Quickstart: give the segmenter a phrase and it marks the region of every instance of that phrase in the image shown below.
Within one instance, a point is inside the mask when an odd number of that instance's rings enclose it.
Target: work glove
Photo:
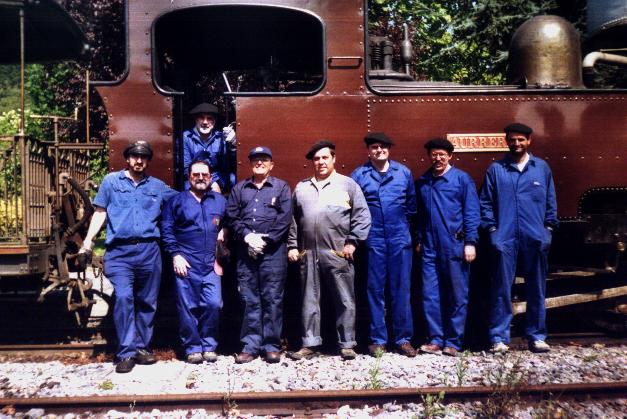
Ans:
[[[79,250],[79,252],[77,256],[77,265],[79,269],[79,270],[84,271],[92,262],[93,253],[91,249],[83,247]]]
[[[182,255],[175,255],[173,258],[173,268],[176,275],[180,277],[186,277],[188,273],[188,268],[192,267]]]
[[[223,128],[223,132],[225,136],[225,142],[231,146],[231,147],[235,147],[236,145],[236,133],[233,127],[233,123],[228,125]]]
[[[267,234],[249,233],[244,237],[244,241],[248,244],[248,252],[249,256],[256,259],[257,255],[262,254],[265,247],[267,243],[263,238],[268,236]]]

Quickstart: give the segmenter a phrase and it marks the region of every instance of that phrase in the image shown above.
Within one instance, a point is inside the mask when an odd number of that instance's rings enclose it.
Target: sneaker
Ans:
[[[502,342],[496,342],[498,343],[494,343],[490,351],[491,352],[495,354],[503,354],[509,351],[509,347],[505,344]]]
[[[414,357],[418,354],[417,353],[415,349],[411,344],[410,342],[406,342],[400,345],[399,345],[397,349],[400,354],[409,357]]]
[[[356,352],[351,348],[344,348],[340,349],[340,356],[341,356],[343,360],[352,360],[356,358],[357,356]]]
[[[135,360],[136,364],[143,365],[149,365],[153,364],[157,362],[157,360],[153,352],[147,349],[138,349],[136,354],[134,358],[135,358]]]
[[[301,349],[295,352],[288,353],[289,357],[294,360],[309,359],[316,357],[318,354],[316,348],[312,347],[302,347]]]
[[[441,346],[438,345],[433,343],[428,343],[430,344],[425,344],[419,347],[420,352],[425,353],[438,355],[441,354],[441,350],[442,350]]]
[[[458,350],[452,347],[446,347],[442,350],[442,354],[447,356],[456,357],[458,356]]]
[[[386,351],[385,345],[377,344],[372,344],[368,346],[368,350],[371,357],[377,357],[379,353],[384,354]]]
[[[195,352],[187,355],[186,361],[191,364],[201,364],[203,361],[203,357],[201,353],[199,352]]]
[[[203,351],[202,353],[202,357],[205,361],[209,362],[213,362],[212,363],[217,361],[217,356],[216,352],[212,351]]]
[[[529,350],[535,353],[541,353],[548,352],[550,351],[550,347],[545,341],[541,340],[537,340],[532,342],[529,344]]]
[[[134,358],[133,357],[129,357],[121,360],[117,364],[115,369],[116,373],[127,373],[131,371],[134,367],[136,363]]]

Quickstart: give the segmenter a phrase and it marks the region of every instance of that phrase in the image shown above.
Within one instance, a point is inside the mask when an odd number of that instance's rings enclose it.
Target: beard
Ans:
[[[213,127],[207,127],[197,126],[199,133],[203,135],[207,135],[210,134],[213,129]]]
[[[190,189],[194,192],[203,192],[207,190],[208,188],[208,183],[204,181],[196,181],[190,185]]]

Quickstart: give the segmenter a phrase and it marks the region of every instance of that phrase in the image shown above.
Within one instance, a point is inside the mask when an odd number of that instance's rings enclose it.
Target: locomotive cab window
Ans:
[[[193,95],[196,90],[214,90],[218,94],[231,90],[233,94],[313,94],[322,87],[324,76],[324,32],[322,22],[312,14],[298,10],[278,7],[230,5],[194,7],[173,11],[161,16],[155,23],[153,28],[154,64],[154,82],[164,93]]]

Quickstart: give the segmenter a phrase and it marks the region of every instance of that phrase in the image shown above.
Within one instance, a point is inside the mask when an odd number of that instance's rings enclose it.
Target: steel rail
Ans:
[[[496,388],[487,386],[399,388],[375,390],[299,391],[168,394],[154,395],[125,395],[70,397],[10,398],[0,398],[0,406],[13,406],[17,411],[32,408],[42,408],[48,412],[75,412],[85,411],[96,412],[113,409],[128,409],[130,405],[135,411],[143,411],[158,408],[162,410],[189,409],[202,409],[215,412],[222,412],[236,406],[240,413],[251,412],[262,414],[288,415],[297,412],[305,414],[332,410],[348,404],[354,407],[394,402],[399,403],[421,403],[421,396],[443,394],[444,403],[485,400],[498,394],[512,394],[524,401],[537,401],[549,398],[562,400],[567,399],[614,399],[627,397],[627,381],[611,382],[535,385]]]

